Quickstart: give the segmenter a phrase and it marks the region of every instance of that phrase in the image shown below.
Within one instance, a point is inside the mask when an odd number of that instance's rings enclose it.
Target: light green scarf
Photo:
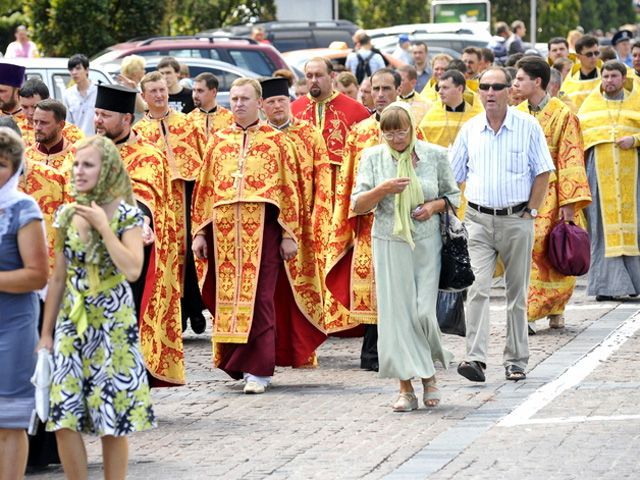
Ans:
[[[390,109],[397,108],[401,109],[407,113],[410,123],[410,131],[411,139],[409,145],[404,151],[400,152],[393,149],[386,140],[384,140],[391,155],[397,162],[397,177],[408,177],[411,181],[404,191],[395,195],[394,223],[393,234],[408,242],[412,249],[416,247],[412,237],[412,232],[414,229],[411,214],[415,208],[424,203],[424,197],[421,185],[416,175],[413,165],[413,154],[415,145],[417,141],[414,122],[410,106],[405,102],[396,101],[386,107],[385,111]]]
[[[100,175],[96,186],[90,192],[78,194],[73,176],[71,183],[71,196],[77,200],[64,206],[58,217],[58,229],[59,233],[56,240],[56,250],[62,251],[75,210],[75,205],[90,205],[93,200],[99,205],[104,205],[119,197],[123,198],[128,203],[135,206],[132,189],[130,180],[117,148],[110,139],[100,136],[94,136],[81,140],[76,146],[76,151],[92,146],[101,153],[101,166]],[[87,267],[90,290],[96,292],[100,282],[98,271],[100,265],[108,254],[101,237],[95,229],[90,228],[89,237],[85,250],[85,262]]]

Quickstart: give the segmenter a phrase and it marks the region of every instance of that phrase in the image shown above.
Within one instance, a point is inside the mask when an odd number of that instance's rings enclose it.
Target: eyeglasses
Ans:
[[[597,51],[591,51],[582,53],[579,55],[582,55],[586,57],[591,58],[600,56],[600,51],[596,50]]]
[[[409,129],[396,131],[392,132],[383,132],[382,136],[386,140],[391,141],[395,138],[399,140],[403,140],[407,138],[409,135],[411,131],[410,127]]]
[[[501,91],[510,86],[509,84],[501,83],[488,84],[486,83],[480,83],[479,85],[479,89],[485,91],[487,91],[491,89],[491,88],[495,91]]]

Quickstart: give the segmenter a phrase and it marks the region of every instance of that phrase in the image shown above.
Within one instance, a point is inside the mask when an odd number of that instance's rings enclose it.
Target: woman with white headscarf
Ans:
[[[35,200],[18,190],[22,166],[24,149],[22,141],[18,135],[6,127],[0,127],[0,364],[4,370],[0,378],[0,478],[23,478],[27,460],[28,442],[25,430],[29,424],[30,416],[35,405],[34,388],[30,381],[36,362],[35,349],[38,339],[37,327],[39,315],[39,303],[36,291],[44,287],[47,281],[48,270],[46,241],[42,223],[43,216]]]

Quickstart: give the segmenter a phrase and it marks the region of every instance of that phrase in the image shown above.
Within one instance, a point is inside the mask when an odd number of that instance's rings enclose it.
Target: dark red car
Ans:
[[[257,42],[251,39],[235,37],[219,37],[179,36],[175,37],[156,37],[116,44],[105,49],[92,57],[91,62],[97,64],[108,63],[120,58],[134,54],[142,56],[172,56],[177,58],[184,57],[195,57],[219,60],[257,73],[263,76],[270,76],[276,69],[289,69],[288,65],[279,52],[270,45]]]

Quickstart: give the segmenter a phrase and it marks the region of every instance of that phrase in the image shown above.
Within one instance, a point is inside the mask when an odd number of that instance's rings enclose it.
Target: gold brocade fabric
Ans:
[[[130,177],[135,199],[147,207],[152,215],[151,222],[155,237],[153,245],[153,257],[145,281],[143,299],[139,314],[140,344],[146,366],[151,375],[166,382],[179,385],[185,383],[185,372],[182,336],[178,254],[178,243],[176,239],[176,223],[173,209],[167,199],[172,197],[172,187],[166,157],[152,144],[139,137],[118,146],[123,162]]]
[[[231,126],[234,122],[233,115],[229,110],[219,105],[214,113],[206,113],[198,108],[196,108],[190,112],[187,116],[188,121],[195,125],[204,140],[204,144],[206,147],[206,144],[212,135],[217,131]]]
[[[300,218],[301,236],[295,261],[288,262],[289,268],[295,268],[296,274],[292,277],[302,284],[300,290],[314,302],[304,302],[312,308],[308,313],[317,327],[324,331],[323,314],[323,304],[324,290],[323,275],[326,257],[326,251],[331,220],[332,182],[332,173],[324,140],[318,129],[309,123],[298,119],[292,119],[290,125],[282,131],[293,142],[300,174],[299,185],[301,204]]]
[[[22,135],[25,146],[27,148],[35,144],[35,133],[33,125],[29,124],[26,117],[21,117],[18,122]],[[62,132],[63,137],[68,140],[71,145],[85,137],[84,132],[72,123],[66,122]]]
[[[433,101],[419,93],[415,92],[412,98],[408,99],[404,99],[398,96],[398,100],[408,103],[410,106],[415,125],[419,124],[432,107]]]
[[[352,328],[361,323],[368,324],[377,324],[377,308],[373,267],[371,232],[373,224],[373,214],[354,215],[351,210],[351,195],[356,177],[358,163],[363,149],[381,144],[381,133],[379,124],[374,115],[355,125],[348,136],[345,147],[345,153],[337,181],[335,203],[328,245],[325,281],[327,288],[325,295],[325,327],[328,333],[336,332]],[[336,284],[332,282],[331,271],[343,261],[348,253],[352,253],[348,283],[338,277]],[[340,293],[347,293],[350,302],[345,305],[335,297]],[[346,288],[349,292],[338,292]]]
[[[594,90],[585,100],[578,114],[582,128],[585,150],[594,149],[601,212],[604,231],[605,257],[630,256],[640,255],[637,236],[638,206],[636,202],[636,190],[638,179],[638,152],[636,148],[625,150],[618,147],[614,142],[621,137],[638,135],[640,131],[640,94],[634,89],[620,101],[606,100],[599,90]]]
[[[579,110],[582,104],[592,91],[596,90],[601,81],[600,71],[598,66],[598,73],[597,78],[588,80],[580,80],[580,64],[576,63],[566,77],[561,86],[560,90],[571,102]]]
[[[204,138],[195,125],[188,121],[187,115],[170,110],[167,116],[160,119],[152,119],[147,115],[134,125],[134,130],[137,135],[156,146],[166,157],[170,178],[172,182],[172,200],[176,224],[176,239],[178,246],[179,284],[181,289],[183,284],[187,242],[187,222],[186,217],[188,210],[186,203],[185,181],[196,180],[202,161],[202,153],[204,149]]]
[[[55,248],[56,230],[53,226],[54,217],[56,210],[70,199],[65,197],[65,188],[66,180],[64,176],[55,169],[39,162],[34,162],[27,159],[24,164],[25,166],[25,171],[19,185],[20,190],[34,198],[42,211],[47,237],[48,255],[49,273],[52,274],[55,262]]]
[[[439,99],[429,111],[423,119],[419,126],[425,139],[429,142],[448,148],[453,144],[461,127],[471,118],[484,111],[480,100],[471,104],[465,101],[465,107],[463,112],[456,112],[446,111],[445,106]]]
[[[197,261],[200,284],[203,289],[208,275],[215,275],[215,317],[213,343],[246,343],[251,327],[260,263],[265,206],[268,202],[279,209],[278,221],[285,236],[292,238],[299,244],[301,236],[300,209],[297,180],[299,176],[292,145],[284,134],[266,125],[258,125],[245,131],[235,126],[217,132],[210,141],[194,192],[192,216],[192,234],[206,230],[213,235],[214,250],[206,261]],[[296,286],[295,272],[285,263],[297,305],[306,303]]]
[[[578,119],[562,101],[557,98],[551,98],[546,106],[535,115],[543,129],[555,167],[555,178],[550,181],[545,199],[538,212],[534,225],[535,230],[528,298],[528,320],[533,321],[551,315],[562,314],[573,292],[576,281],[575,277],[566,276],[555,270],[548,259],[548,244],[551,231],[558,224],[559,206],[573,205],[577,224],[581,222],[583,216],[581,212],[592,201],[584,161],[584,151],[580,126]],[[524,101],[516,108],[528,113],[528,102]]]
[[[74,159],[75,159],[75,147],[65,139],[63,150],[58,153],[48,155],[40,151],[35,144],[25,150],[25,159],[28,161],[39,162],[53,168],[70,180],[70,174]]]

